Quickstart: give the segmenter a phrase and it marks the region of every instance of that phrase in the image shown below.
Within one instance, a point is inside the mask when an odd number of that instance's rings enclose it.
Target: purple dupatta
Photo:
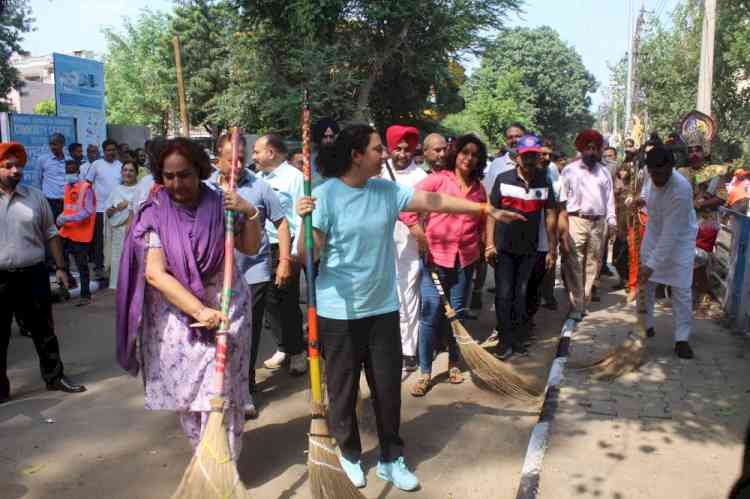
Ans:
[[[203,278],[221,270],[224,257],[224,225],[222,196],[201,183],[198,204],[192,208],[183,207],[175,204],[165,189],[159,190],[142,206],[129,230],[124,243],[117,285],[117,307],[116,330],[117,359],[120,366],[134,376],[138,374],[140,366],[136,357],[135,347],[142,320],[145,291],[145,268],[148,243],[146,236],[151,232],[158,234],[165,257],[166,270],[199,300],[204,301]],[[185,316],[186,322],[191,319]]]

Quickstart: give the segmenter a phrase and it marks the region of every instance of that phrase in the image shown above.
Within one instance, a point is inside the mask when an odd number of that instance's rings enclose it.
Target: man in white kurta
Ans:
[[[675,352],[681,358],[693,358],[693,352],[688,342],[692,323],[692,309],[691,290],[693,271],[695,241],[697,232],[696,214],[693,205],[693,196],[691,184],[673,168],[674,160],[671,152],[659,145],[648,152],[646,158],[650,180],[648,189],[644,189],[649,217],[640,251],[641,266],[640,273],[641,285],[645,285],[646,328],[648,337],[654,335],[654,314],[655,292],[658,283],[671,286],[672,306],[674,326]]]
[[[418,365],[416,360],[419,325],[419,315],[421,303],[419,291],[420,273],[420,251],[415,231],[423,230],[418,225],[411,229],[399,220],[394,227],[394,238],[396,259],[397,291],[400,304],[400,327],[402,343],[403,366],[404,374],[414,371]],[[414,186],[428,175],[411,160],[419,139],[418,131],[412,127],[404,127],[396,125],[389,128],[386,134],[388,148],[391,155],[389,162],[383,169],[381,176],[403,185]],[[427,241],[422,231],[423,245]]]

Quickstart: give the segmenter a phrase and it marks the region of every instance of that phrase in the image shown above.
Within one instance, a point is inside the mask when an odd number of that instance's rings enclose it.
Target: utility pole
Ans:
[[[704,0],[704,14],[702,30],[702,36],[700,66],[697,99],[697,110],[711,117],[713,76],[714,62],[715,27],[717,11],[717,0]]]
[[[173,36],[173,45],[176,71],[177,85],[179,104],[182,127],[182,137],[189,137],[189,132],[190,128],[187,107],[185,88],[183,77],[181,59],[181,48],[180,41],[178,36]]]
[[[642,4],[640,11],[635,23],[630,42],[630,49],[628,53],[628,68],[626,88],[626,97],[624,119],[624,137],[629,138],[632,124],[633,99],[636,85],[636,71],[640,40],[640,34],[645,17],[645,4]]]

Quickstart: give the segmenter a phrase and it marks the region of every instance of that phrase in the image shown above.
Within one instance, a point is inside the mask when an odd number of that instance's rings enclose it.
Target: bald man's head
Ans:
[[[425,160],[428,164],[431,170],[437,171],[445,168],[446,164],[447,150],[448,145],[446,139],[441,135],[437,133],[432,133],[425,138],[423,144],[423,152]]]

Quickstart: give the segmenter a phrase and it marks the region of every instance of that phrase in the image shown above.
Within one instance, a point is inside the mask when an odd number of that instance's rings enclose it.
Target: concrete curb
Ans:
[[[551,424],[558,406],[558,400],[560,388],[568,355],[570,339],[576,325],[575,320],[569,319],[564,323],[561,333],[555,358],[552,364],[545,389],[545,397],[538,421],[532,430],[523,466],[516,499],[535,499],[539,491],[539,487],[542,464],[548,445]]]

